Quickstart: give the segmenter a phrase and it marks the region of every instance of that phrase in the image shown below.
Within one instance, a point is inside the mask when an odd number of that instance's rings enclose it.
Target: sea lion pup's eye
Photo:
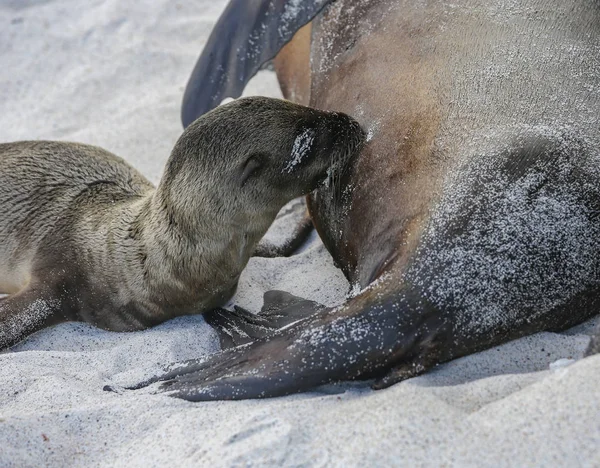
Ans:
[[[263,157],[258,154],[253,154],[242,164],[242,170],[240,178],[240,186],[243,187],[250,177],[258,173],[262,169],[263,165]]]

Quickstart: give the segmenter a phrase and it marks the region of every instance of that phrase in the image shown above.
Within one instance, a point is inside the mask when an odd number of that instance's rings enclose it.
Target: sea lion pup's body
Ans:
[[[156,189],[125,161],[100,148],[72,143],[38,141],[0,144],[0,206],[4,209],[0,222],[0,292],[12,294],[0,303],[0,349],[8,347],[42,327],[65,320],[82,320],[116,332],[142,329],[179,315],[201,313],[224,303],[233,293],[240,274],[259,241],[285,202],[312,190],[323,181],[332,165],[345,163],[359,146],[363,131],[346,115],[321,112],[280,100],[261,98],[247,98],[222,106],[194,122],[178,140],[167,163],[162,180]]]
[[[531,333],[567,329],[600,311],[600,80],[600,9],[597,2],[586,0],[495,1],[489,0],[336,0],[312,21],[312,33],[296,36],[283,64],[277,57],[275,65],[289,98],[308,99],[312,107],[352,113],[368,131],[369,141],[339,186],[319,190],[308,198],[314,223],[329,252],[359,293],[334,310],[322,311],[305,303],[285,304],[274,319],[271,306],[256,317],[223,313],[217,319],[261,338],[270,324],[279,328],[288,313],[294,321],[298,307],[316,312],[312,317],[249,345],[225,351],[204,362],[190,362],[161,377],[171,394],[193,400],[263,397],[293,393],[336,380],[379,377],[378,387],[389,385],[445,362]],[[286,27],[281,17],[253,18],[255,28],[275,32]],[[216,43],[222,61],[233,64],[223,72],[230,81],[248,62],[222,59],[225,43]],[[298,78],[298,63],[311,64]],[[263,1],[293,6],[293,0]],[[246,2],[251,13],[260,2]],[[204,50],[205,59],[216,54],[215,50]],[[204,89],[208,97],[219,91]],[[600,348],[598,339],[589,352]],[[223,81],[212,77],[216,87]]]

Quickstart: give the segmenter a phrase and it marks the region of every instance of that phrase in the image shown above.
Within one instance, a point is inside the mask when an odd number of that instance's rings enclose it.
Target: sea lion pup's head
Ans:
[[[225,222],[229,219],[237,223],[252,223],[266,215],[269,225],[281,206],[294,198],[311,192],[325,180],[330,170],[344,166],[359,149],[364,138],[364,133],[357,122],[345,114],[320,111],[279,99],[252,97],[237,100],[219,107],[199,118],[188,127],[175,145],[161,184],[169,199],[178,206],[178,210],[189,210],[193,204],[204,214],[217,216]]]

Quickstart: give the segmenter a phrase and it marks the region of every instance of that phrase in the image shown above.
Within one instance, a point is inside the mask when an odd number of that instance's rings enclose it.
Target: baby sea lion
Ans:
[[[559,331],[588,319],[600,311],[600,76],[597,65],[600,50],[600,9],[597,2],[585,0],[494,1],[490,0],[415,1],[405,0],[335,0],[312,20],[310,34],[296,35],[284,61],[275,58],[275,67],[287,98],[309,99],[311,107],[350,113],[368,130],[368,143],[337,186],[323,187],[309,196],[308,206],[322,240],[357,292],[337,309],[318,308],[300,300],[284,304],[274,314],[269,304],[254,317],[238,310],[210,314],[218,326],[236,327],[228,345],[256,341],[219,353],[204,361],[190,361],[153,380],[165,380],[162,388],[172,395],[192,400],[233,399],[277,396],[307,390],[326,382],[377,377],[378,389],[426,371],[444,362],[540,331]],[[203,51],[203,57],[224,53],[232,59],[204,95],[213,96],[231,71],[246,66],[225,43]],[[252,23],[257,30],[276,31],[287,24],[284,19],[265,15]],[[593,340],[587,353],[600,352],[600,335]],[[307,64],[303,76],[298,76],[299,63]],[[206,100],[189,102],[202,110]],[[298,309],[310,316],[298,321]],[[311,19],[301,14],[297,23]]]
[[[157,189],[122,159],[100,148],[75,143],[40,141],[0,144],[0,205],[5,209],[0,220],[0,291],[11,295],[0,303],[0,349],[7,348],[39,329],[66,320],[81,320],[112,331],[132,331],[149,327],[179,315],[201,313],[223,304],[233,293],[242,270],[283,204],[311,191],[325,180],[329,171],[341,169],[359,147],[364,134],[356,122],[344,114],[318,111],[282,100],[263,98],[244,98],[215,109],[190,125],[176,143]]]

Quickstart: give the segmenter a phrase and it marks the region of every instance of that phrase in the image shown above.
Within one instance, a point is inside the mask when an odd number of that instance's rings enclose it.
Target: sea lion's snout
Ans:
[[[288,200],[311,193],[329,178],[338,186],[339,175],[359,151],[365,138],[365,133],[355,119],[343,113],[323,111],[281,100],[262,97],[240,98],[219,107],[199,118],[187,128],[178,145],[181,151],[192,153],[187,160],[187,168],[177,167],[183,178],[195,177],[202,187],[205,180],[219,180],[219,190],[211,192],[211,203],[228,205],[244,213],[276,213]]]
[[[362,128],[358,121],[346,114],[337,112],[329,112],[327,117],[324,121],[325,132],[327,133],[330,140],[330,150],[334,150],[346,152],[352,154],[356,153],[358,149],[362,146],[366,138],[366,133]]]
[[[337,113],[338,119],[337,128],[333,128],[338,140],[338,145],[346,146],[346,151],[352,156],[358,152],[366,140],[366,133],[357,120],[346,114],[341,114]]]
[[[337,112],[324,112],[318,119],[318,132],[320,140],[318,144],[319,151],[315,153],[313,162],[314,168],[313,178],[315,187],[328,180],[336,173],[343,171],[354,157],[358,155],[366,139],[366,133],[355,119],[346,114]]]

